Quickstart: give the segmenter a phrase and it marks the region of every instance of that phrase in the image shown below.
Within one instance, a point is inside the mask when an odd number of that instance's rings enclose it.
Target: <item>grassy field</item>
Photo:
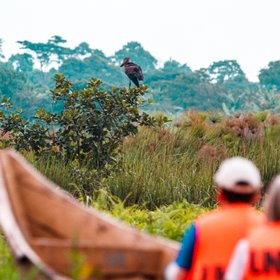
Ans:
[[[126,139],[123,146],[122,172],[117,172],[108,180],[109,191],[123,199],[128,196],[127,203],[145,205],[151,209],[163,205],[168,205],[173,202],[185,199],[189,202],[211,207],[215,204],[215,193],[212,178],[220,162],[227,157],[239,155],[251,159],[260,168],[265,185],[275,175],[279,172],[280,162],[280,122],[279,117],[263,112],[254,115],[238,116],[228,119],[224,119],[217,113],[208,114],[189,112],[179,121],[169,128],[162,127],[156,129],[142,128],[136,137]]]
[[[32,153],[25,153],[26,158],[48,177],[62,187],[72,193],[81,200],[86,201],[97,195],[99,188],[105,189],[111,194],[120,198],[128,205],[141,205],[153,210],[160,206],[172,204],[175,200],[179,202],[186,200],[190,203],[211,207],[215,206],[215,191],[213,187],[213,175],[222,160],[228,157],[239,155],[250,159],[259,167],[265,184],[280,171],[280,117],[264,112],[260,112],[255,114],[241,115],[230,118],[225,118],[217,113],[200,113],[191,111],[186,113],[182,119],[167,126],[152,128],[141,127],[136,137],[125,138],[120,156],[121,168],[112,174],[99,185],[92,180],[91,171],[87,169],[81,176],[82,183],[87,183],[92,195],[85,194],[79,185],[73,183],[72,167],[54,158],[40,158],[35,159]]]

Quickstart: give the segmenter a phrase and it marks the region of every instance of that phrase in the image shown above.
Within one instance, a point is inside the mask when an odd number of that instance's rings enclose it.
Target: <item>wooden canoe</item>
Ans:
[[[8,149],[0,150],[0,223],[2,230],[15,257],[17,263],[25,272],[31,267],[37,267],[42,275],[48,279],[72,279],[79,263],[81,274],[75,279],[163,279],[163,272],[167,264],[175,258],[178,250],[178,243],[145,234],[93,209],[87,208],[79,203],[64,191],[41,175],[17,153]]]

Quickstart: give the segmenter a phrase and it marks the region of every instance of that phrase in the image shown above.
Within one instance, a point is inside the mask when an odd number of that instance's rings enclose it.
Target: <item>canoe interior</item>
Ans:
[[[70,196],[59,189],[36,172],[16,154],[8,150],[0,152],[0,160],[3,183],[9,202],[15,221],[26,241],[39,258],[41,262],[60,275],[71,277],[78,257],[90,276],[86,279],[125,279],[139,277],[139,279],[162,279],[164,267],[175,257],[178,248],[177,244],[150,236],[122,224],[93,210],[87,209],[75,201]],[[40,262],[34,265],[40,266]],[[27,252],[25,257],[29,258]]]

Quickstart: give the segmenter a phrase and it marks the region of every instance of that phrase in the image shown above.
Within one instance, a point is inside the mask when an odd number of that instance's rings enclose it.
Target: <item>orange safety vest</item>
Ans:
[[[250,234],[248,238],[250,251],[249,252],[249,259],[247,267],[247,272],[245,278],[247,280],[253,279],[262,280],[269,280],[280,279],[280,222],[270,222],[265,225],[254,231]]]
[[[234,203],[220,208],[202,216],[196,221],[196,242],[194,250],[193,262],[191,270],[187,279],[200,280],[222,280],[234,248],[238,241],[247,235],[249,231],[255,228],[263,223],[264,219],[263,215],[248,204],[242,203]]]

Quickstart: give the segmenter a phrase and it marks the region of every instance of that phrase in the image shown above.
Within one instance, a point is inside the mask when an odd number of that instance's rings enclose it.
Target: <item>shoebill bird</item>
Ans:
[[[132,62],[130,62],[130,58],[125,58],[120,66],[120,67],[124,67],[124,71],[125,73],[128,77],[130,81],[129,82],[129,89],[131,86],[131,80],[135,85],[135,86],[139,87],[139,81],[143,81],[144,79],[143,73],[141,67],[138,65]]]

